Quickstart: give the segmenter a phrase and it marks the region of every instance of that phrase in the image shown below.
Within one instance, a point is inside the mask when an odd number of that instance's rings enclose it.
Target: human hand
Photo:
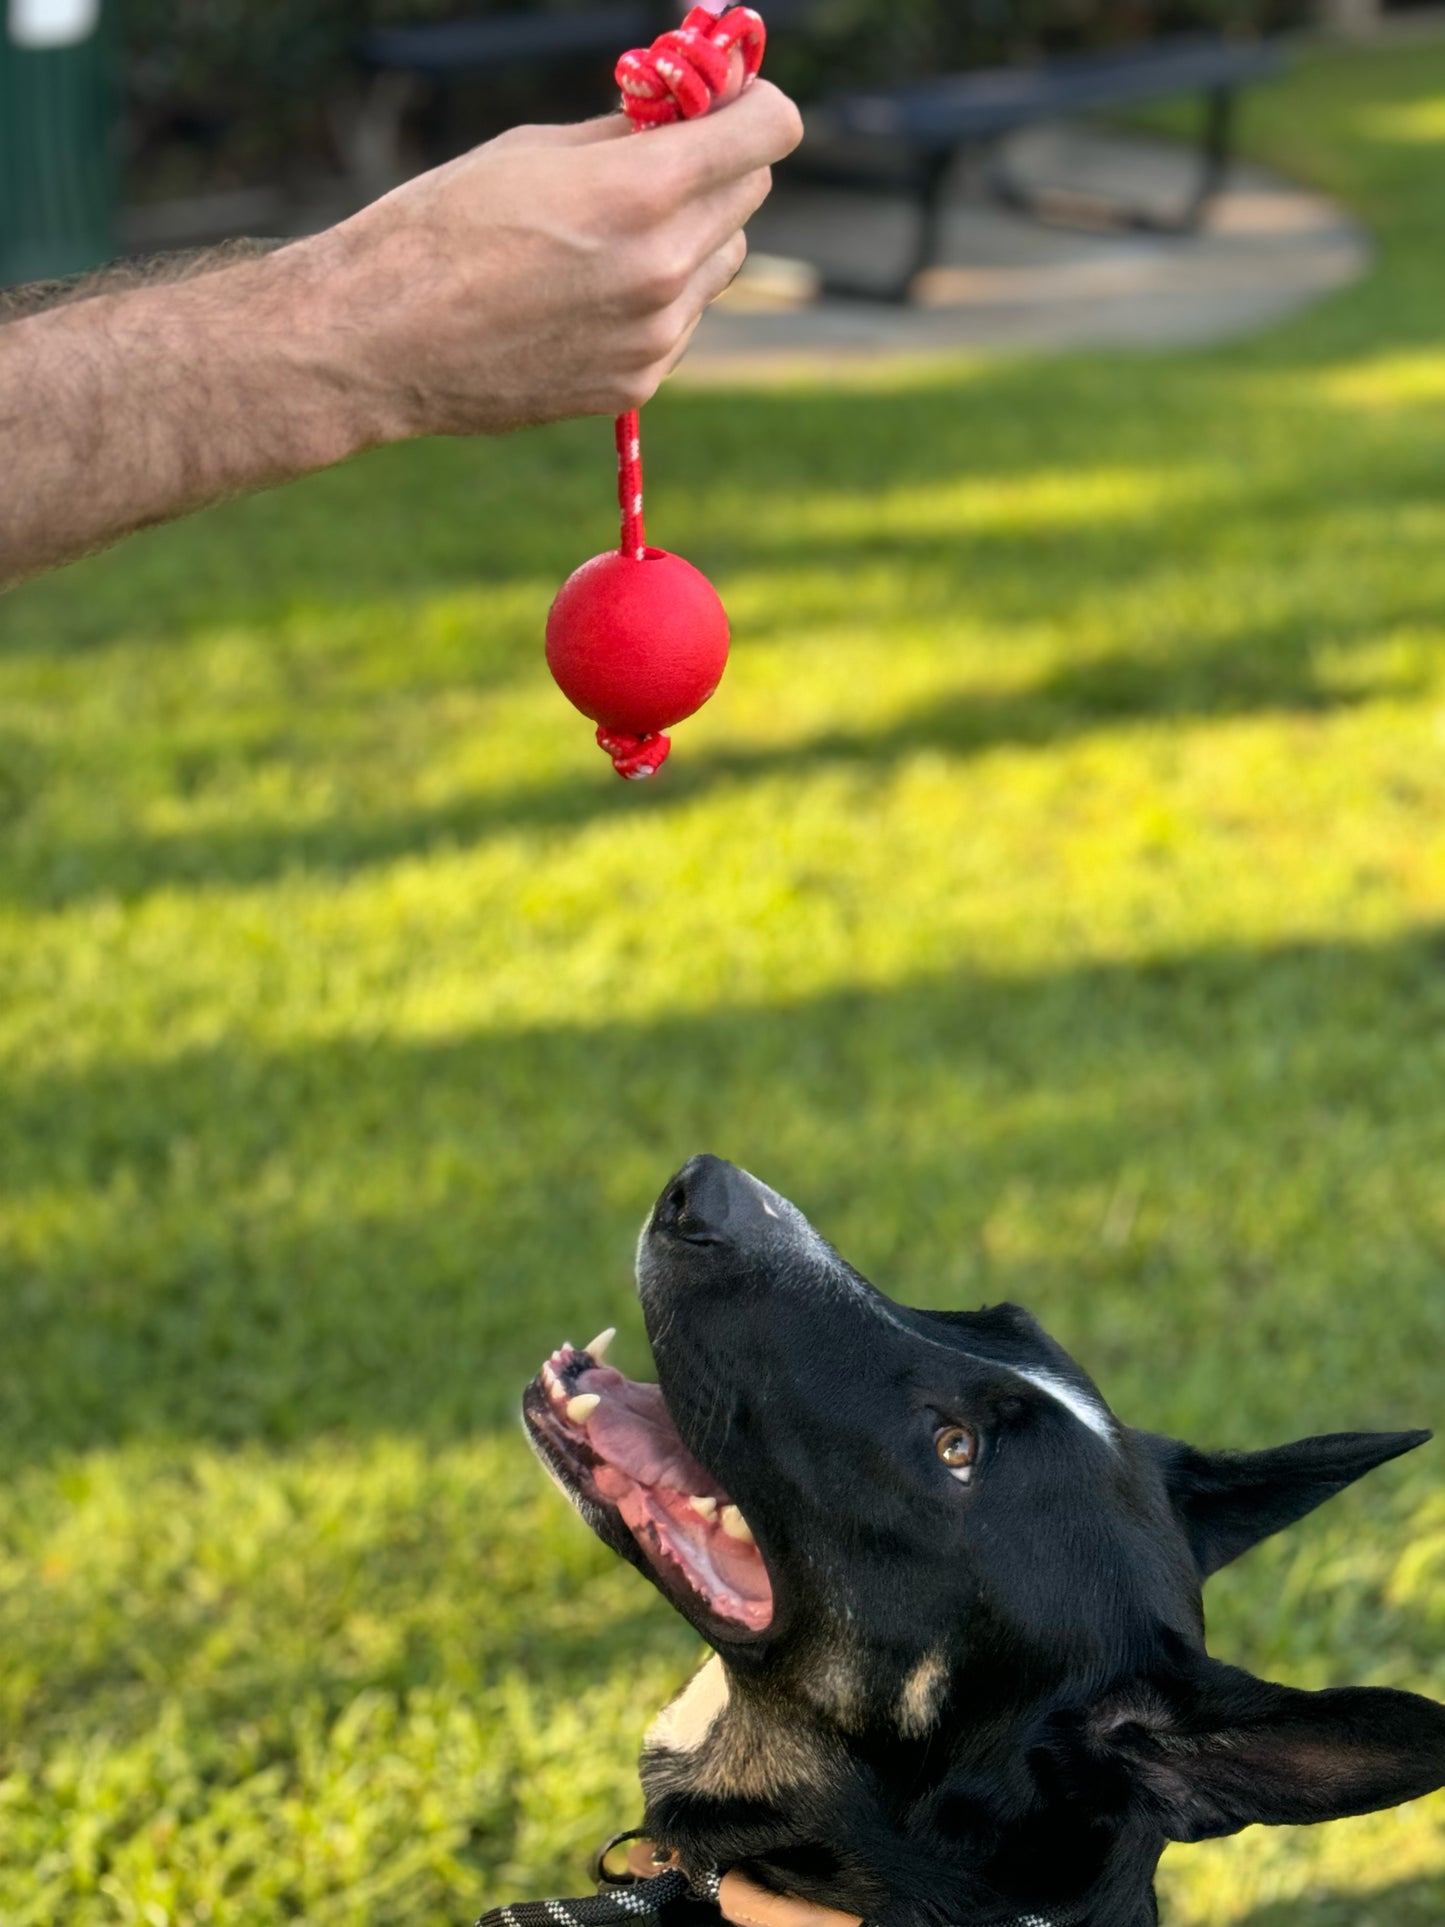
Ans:
[[[620,114],[580,125],[519,127],[387,195],[333,230],[287,251],[309,282],[310,320],[345,340],[333,364],[350,372],[356,405],[369,412],[368,440],[393,440],[421,434],[492,433],[571,415],[615,413],[645,403],[680,359],[705,308],[733,280],[746,255],[742,226],[770,191],[770,168],[801,139],[801,121],[790,99],[759,80],[719,113],[634,137]]]

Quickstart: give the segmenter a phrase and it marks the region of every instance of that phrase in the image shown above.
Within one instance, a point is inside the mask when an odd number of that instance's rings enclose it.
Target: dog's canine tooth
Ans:
[[[690,1495],[689,1504],[694,1511],[705,1520],[712,1521],[717,1514],[718,1504],[716,1498],[710,1495]]]
[[[566,1416],[571,1423],[583,1425],[601,1403],[600,1395],[593,1393],[583,1393],[573,1397],[566,1403]]]
[[[725,1535],[735,1540],[745,1543],[754,1543],[754,1534],[736,1504],[729,1504],[722,1509],[720,1522]]]
[[[606,1328],[595,1337],[585,1349],[596,1365],[602,1363],[610,1346],[616,1335],[616,1328]]]

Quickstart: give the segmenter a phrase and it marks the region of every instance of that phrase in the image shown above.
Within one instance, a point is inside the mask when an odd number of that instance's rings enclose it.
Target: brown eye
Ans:
[[[954,1476],[965,1482],[971,1477],[971,1470],[977,1455],[978,1441],[976,1433],[967,1426],[951,1425],[940,1428],[935,1434],[935,1449],[938,1457]]]

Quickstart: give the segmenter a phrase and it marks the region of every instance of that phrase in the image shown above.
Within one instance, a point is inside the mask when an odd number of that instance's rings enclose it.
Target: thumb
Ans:
[[[631,130],[625,115],[615,112],[578,123],[560,124],[529,124],[513,128],[496,137],[496,141],[509,147],[562,148],[587,146],[608,142],[628,134]]]
[[[757,78],[736,99],[701,118],[662,126],[648,135],[654,163],[672,166],[685,195],[697,194],[783,160],[797,146],[803,135],[802,120],[794,103],[773,84]]]

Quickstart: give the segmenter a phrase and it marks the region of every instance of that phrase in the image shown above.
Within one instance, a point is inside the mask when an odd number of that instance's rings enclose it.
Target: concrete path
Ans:
[[[1185,237],[1089,232],[1049,226],[989,205],[958,180],[945,223],[942,264],[922,277],[911,306],[817,297],[817,276],[803,262],[882,281],[907,259],[913,210],[881,196],[782,184],[751,226],[751,261],[733,290],[706,317],[681,372],[695,382],[798,373],[820,366],[962,350],[1056,351],[1097,345],[1151,349],[1222,340],[1262,328],[1358,278],[1369,264],[1369,238],[1339,207],[1260,168],[1239,164],[1200,234]],[[1031,187],[1056,185],[1168,209],[1184,201],[1194,160],[1181,146],[1077,126],[1030,130],[1008,147],[1009,169]]]

